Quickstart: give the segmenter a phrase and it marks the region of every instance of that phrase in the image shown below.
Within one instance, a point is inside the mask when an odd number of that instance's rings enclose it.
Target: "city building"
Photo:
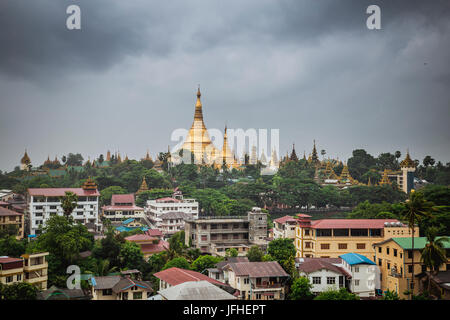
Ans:
[[[160,215],[155,227],[160,230],[163,234],[165,238],[168,238],[175,233],[184,230],[185,222],[186,220],[191,219],[192,216],[183,212],[170,212]]]
[[[153,275],[160,280],[159,286],[159,290],[163,290],[186,282],[199,281],[207,281],[214,285],[221,287],[227,287],[227,285],[217,280],[211,278],[201,273],[192,270],[188,270],[175,267],[160,271]]]
[[[374,297],[376,293],[376,289],[381,289],[380,276],[380,270],[377,265],[373,261],[362,255],[355,253],[348,253],[340,256],[341,259],[350,266],[351,276],[352,274],[352,279],[349,284],[349,288],[351,292],[356,294],[360,297]]]
[[[245,262],[249,262],[248,258],[245,256],[239,256],[237,257],[227,257],[222,261],[218,262],[215,266],[215,268],[209,268],[207,269],[209,277],[222,282],[223,283],[225,283],[224,274],[223,268],[229,263]]]
[[[137,222],[144,222],[144,208],[139,207],[135,205],[134,194],[118,194],[116,195],[112,195],[111,201],[111,205],[103,206],[102,209],[102,218],[107,219],[113,222],[121,221],[132,218]]]
[[[27,194],[27,219],[29,219],[30,235],[40,234],[40,226],[44,227],[47,220],[52,216],[56,215],[63,216],[64,212],[61,206],[61,198],[64,197],[66,192],[71,192],[78,196],[77,206],[73,211],[71,215],[75,222],[83,224],[92,223],[96,226],[97,231],[101,231],[101,224],[99,221],[99,198],[100,194],[97,189],[97,187],[93,181],[89,179],[81,188],[29,188]]]
[[[22,239],[24,236],[24,215],[22,214],[6,208],[2,206],[0,206],[0,230],[7,230],[12,228],[13,229],[17,230],[16,240],[17,239]]]
[[[169,243],[157,237],[146,234],[137,234],[130,236],[126,237],[125,240],[136,243],[140,247],[143,254],[146,261],[151,255],[169,250]]]
[[[43,253],[25,254],[20,257],[22,258],[5,257],[7,256],[0,257],[0,283],[8,285],[20,282],[24,282],[29,283],[35,286],[40,290],[47,290],[48,270],[48,263],[45,258],[50,254],[47,252],[41,252]]]
[[[173,197],[167,197],[154,200],[147,200],[145,208],[145,214],[146,220],[150,226],[151,225],[152,229],[158,229],[162,232],[164,228],[168,231],[174,231],[173,229],[169,230],[170,226],[163,226],[163,220],[161,216],[166,214],[175,212],[179,213],[183,213],[186,218],[184,219],[197,219],[199,214],[199,206],[198,202],[194,199],[190,199],[184,198],[180,191],[179,192],[176,188],[172,196]],[[177,226],[173,225],[172,227],[182,227],[184,224],[184,222]]]
[[[236,296],[240,299],[245,300],[285,300],[285,284],[289,277],[289,276],[276,261],[270,261],[268,262],[239,262],[235,263],[231,262],[226,265],[223,268],[225,283],[237,290]]]
[[[236,217],[230,216],[226,217],[214,216],[208,216],[202,217],[196,220],[187,220],[185,224],[185,244],[191,247],[200,249],[204,253],[220,256],[225,256],[227,249],[235,248],[241,256],[246,255],[251,245],[257,245],[264,249],[267,245],[267,214],[262,212],[260,208],[254,207],[252,211],[248,212],[247,217],[243,216]]]
[[[411,237],[393,237],[374,244],[375,254],[375,263],[379,266],[381,273],[381,290],[384,292],[388,290],[396,292],[401,298],[409,298],[403,292],[413,289],[415,295],[419,292],[418,278],[414,279],[414,288],[411,288],[412,282],[412,276],[413,268],[412,259],[414,254],[414,273],[416,276],[427,271],[425,266],[421,260],[421,252],[427,243],[426,237],[414,237],[414,250],[412,250],[412,241]],[[450,261],[448,260],[446,264],[442,265],[439,270],[442,271],[450,271]],[[447,257],[449,257],[450,249],[450,242],[444,242],[444,247],[447,252]]]
[[[153,290],[150,282],[133,279],[130,276],[116,275],[114,276],[108,276],[94,277],[90,278],[92,300],[147,300],[153,292]]]
[[[162,298],[162,300],[235,300],[236,297],[208,281],[203,280],[199,281],[189,281],[158,291]]]
[[[350,267],[344,263],[341,258],[295,258],[295,265],[300,276],[308,278],[312,286],[311,292],[314,294],[318,294],[327,290],[331,289],[335,290],[341,288],[348,288],[352,277]]]
[[[297,219],[287,215],[286,216],[273,220],[273,226],[274,224],[273,233],[273,238],[275,239],[282,238],[286,238],[295,239],[296,235],[295,231],[297,223]]]
[[[375,261],[375,253],[372,246],[373,244],[392,237],[411,237],[411,231],[408,226],[395,219],[330,219],[312,220],[306,215],[299,214],[297,222],[295,244],[297,252],[296,257],[326,257],[336,258],[343,254],[351,252],[361,254],[374,261]],[[420,228],[416,227],[415,234],[418,234]]]

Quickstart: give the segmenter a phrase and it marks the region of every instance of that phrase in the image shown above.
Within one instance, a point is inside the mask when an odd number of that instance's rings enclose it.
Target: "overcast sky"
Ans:
[[[375,156],[382,152],[410,151],[412,158],[422,160],[426,154],[445,163],[450,161],[449,139],[450,87],[450,1],[308,0],[184,0],[180,1],[118,0],[0,0],[0,170],[11,170],[18,165],[26,147],[34,165],[39,165],[47,158],[78,152],[91,160],[106,152],[120,150],[122,157],[141,159],[149,148],[152,157],[176,143],[170,140],[173,129],[190,127],[193,117],[197,84],[201,86],[204,117],[207,128],[253,128],[280,129],[280,151],[283,155],[295,143],[297,154],[309,153],[316,138],[318,150],[325,149],[328,155],[346,160],[354,149],[363,148]],[[75,3],[81,7],[81,32],[66,29],[66,7]],[[381,30],[368,30],[366,9],[371,3],[381,6]]]

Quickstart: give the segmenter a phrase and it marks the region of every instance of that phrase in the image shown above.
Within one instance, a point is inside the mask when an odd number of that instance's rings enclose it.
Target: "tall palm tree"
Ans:
[[[430,271],[428,278],[428,293],[430,293],[430,279],[433,272],[437,274],[441,265],[447,262],[446,252],[444,246],[444,242],[449,242],[450,238],[446,237],[441,237],[438,239],[435,238],[439,230],[435,227],[430,227],[427,231],[427,244],[423,249],[421,253],[421,260]]]
[[[92,274],[96,276],[106,276],[116,271],[117,269],[117,267],[115,267],[109,268],[110,263],[109,260],[97,260],[97,261],[94,265],[94,269],[91,271],[85,271],[85,273]]]
[[[408,223],[409,228],[411,229],[412,250],[412,271],[411,288],[407,289],[412,289],[411,298],[414,291],[414,237],[415,229],[414,229],[416,222],[420,222],[424,218],[431,218],[432,216],[431,212],[436,210],[433,202],[427,201],[424,197],[422,193],[412,191],[410,194],[409,199],[404,202],[404,206],[405,208],[403,214]]]

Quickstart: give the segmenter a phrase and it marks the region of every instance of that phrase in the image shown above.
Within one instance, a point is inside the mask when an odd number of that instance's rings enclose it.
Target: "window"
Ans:
[[[390,253],[390,249],[388,246],[386,249],[386,254],[389,255]]]
[[[7,276],[6,279],[6,283],[9,283],[13,281],[13,276]]]
[[[337,237],[338,236],[349,236],[349,229],[333,229],[333,235]]]
[[[382,253],[382,247],[378,247],[378,252],[381,253]]]
[[[359,271],[359,267],[355,267],[354,270],[355,273],[358,273]]]
[[[327,277],[327,284],[335,284],[336,282],[336,281],[335,277]]]
[[[357,286],[359,286],[360,282],[360,280],[359,279],[355,279],[354,281],[354,285]]]
[[[397,257],[397,249],[393,249],[393,253],[394,257]]]
[[[326,249],[324,250],[329,249],[330,249],[330,244],[321,244],[321,249]]]
[[[331,229],[317,229],[316,232],[316,236],[319,237],[331,237]]]
[[[249,284],[249,278],[244,278],[244,284]]]
[[[368,235],[368,229],[351,229],[351,236],[360,237],[367,237]]]
[[[408,259],[412,259],[412,252],[413,251],[409,250],[408,249],[407,254]]]
[[[122,295],[122,299],[124,300],[128,300],[128,292],[123,292]]]
[[[339,249],[347,249],[347,244],[345,243],[339,243],[338,246]]]
[[[387,269],[390,270],[390,263],[388,261],[387,265]]]
[[[315,284],[321,284],[321,277],[313,277],[312,279],[312,283]]]
[[[261,300],[261,294],[260,293],[256,293],[256,298],[257,300]]]
[[[426,266],[425,265],[421,265],[421,268],[422,272],[426,272]]]
[[[309,236],[310,232],[309,228],[308,230],[307,228],[304,232],[305,237],[306,236]]]
[[[112,289],[103,289],[102,291],[102,295],[107,296],[113,295],[112,294]]]
[[[305,242],[305,248],[311,248],[311,242]]]
[[[22,274],[18,274],[17,277],[17,281],[21,281],[22,279]]]
[[[207,241],[207,235],[201,235],[201,241]]]
[[[142,298],[142,292],[134,292],[133,295],[133,300],[141,300]]]
[[[364,243],[357,243],[357,249],[358,249],[362,250],[366,248],[366,244]]]

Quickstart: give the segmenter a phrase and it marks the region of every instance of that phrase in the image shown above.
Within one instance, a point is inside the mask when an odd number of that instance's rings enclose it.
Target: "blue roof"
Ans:
[[[349,264],[351,265],[362,264],[366,264],[375,265],[375,262],[372,261],[366,257],[360,254],[354,253],[349,253],[338,256],[341,258]]]
[[[130,218],[122,222],[123,225],[126,225],[134,221],[135,219],[134,218]]]

